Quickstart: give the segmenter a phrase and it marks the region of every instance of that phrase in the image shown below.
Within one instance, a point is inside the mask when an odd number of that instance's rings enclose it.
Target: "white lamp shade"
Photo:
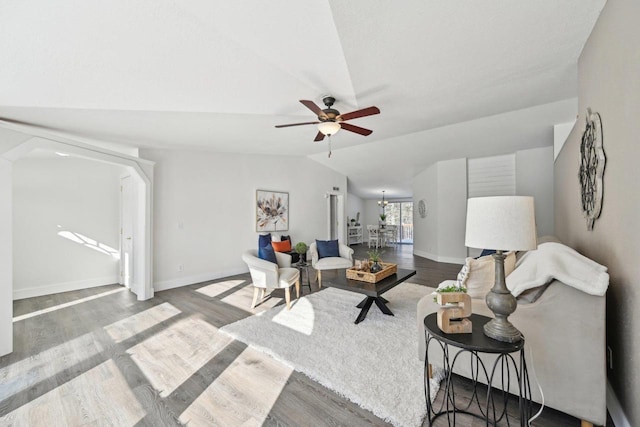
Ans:
[[[318,125],[318,129],[322,134],[327,135],[335,135],[341,128],[340,124],[337,122],[328,121],[326,122],[322,122]]]
[[[537,248],[534,202],[533,197],[515,196],[502,196],[500,197],[485,197],[468,199],[465,243],[467,247],[492,249],[505,251],[512,250],[529,250]]]

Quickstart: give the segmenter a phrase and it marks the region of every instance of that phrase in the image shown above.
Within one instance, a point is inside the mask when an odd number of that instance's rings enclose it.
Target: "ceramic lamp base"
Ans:
[[[493,256],[495,263],[495,283],[493,287],[486,297],[486,302],[489,309],[494,313],[495,317],[491,321],[484,325],[484,332],[486,336],[502,342],[514,343],[522,340],[522,335],[508,320],[508,316],[514,312],[517,307],[517,303],[516,299],[506,287],[504,269],[504,255],[502,251],[498,250]]]

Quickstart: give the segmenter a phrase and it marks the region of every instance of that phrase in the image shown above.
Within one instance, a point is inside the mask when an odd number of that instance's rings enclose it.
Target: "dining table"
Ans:
[[[398,225],[379,225],[373,229],[377,230],[378,239],[377,246],[381,247],[385,247],[397,244],[397,239]]]

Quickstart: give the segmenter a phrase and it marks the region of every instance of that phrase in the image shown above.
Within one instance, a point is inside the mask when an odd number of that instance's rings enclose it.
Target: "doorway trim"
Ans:
[[[136,202],[138,209],[134,221],[138,230],[138,241],[143,242],[134,249],[134,253],[139,262],[136,266],[139,270],[139,275],[134,276],[138,286],[136,294],[139,301],[152,298],[154,294],[153,283],[153,202],[152,204],[154,162],[149,161],[87,144],[60,137],[55,140],[39,136],[35,136],[5,151],[0,153],[0,207],[0,229],[4,237],[0,243],[0,313],[4,313],[0,317],[0,356],[13,352],[13,236],[12,215],[13,197],[12,192],[13,182],[12,163],[25,156],[34,149],[42,149],[64,153],[91,160],[124,166],[135,179],[138,192]]]

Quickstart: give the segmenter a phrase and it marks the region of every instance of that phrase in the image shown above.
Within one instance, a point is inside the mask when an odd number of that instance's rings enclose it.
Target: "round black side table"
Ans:
[[[526,364],[524,350],[525,338],[515,344],[498,341],[484,335],[483,328],[484,324],[491,320],[489,317],[473,314],[469,317],[472,322],[472,334],[448,334],[441,331],[437,324],[437,313],[432,313],[424,318],[426,349],[424,378],[428,425],[432,425],[433,421],[442,416],[446,415],[449,425],[456,425],[456,414],[467,414],[486,421],[486,425],[497,425],[502,421],[510,425],[507,413],[510,384],[512,380],[517,381],[519,393],[518,402],[520,425],[526,427],[532,412],[531,399],[531,391]],[[429,347],[433,344],[439,345],[442,351],[442,365],[445,370],[445,376],[441,383],[441,388],[444,384],[444,396],[438,408],[433,407],[430,397],[430,382],[428,377],[429,363]],[[452,380],[455,365],[462,354],[469,354],[472,386],[472,397],[463,404],[456,402],[454,386]],[[492,366],[488,368],[478,354],[482,353],[495,354],[496,358]],[[478,391],[486,388],[486,398],[481,400]],[[493,384],[496,374],[500,380],[497,384]],[[514,353],[519,353],[518,363],[514,357]],[[477,406],[477,411],[471,412],[472,406]],[[501,397],[495,398],[494,393]],[[515,378],[511,377],[515,371]],[[500,389],[497,393],[494,388]]]

